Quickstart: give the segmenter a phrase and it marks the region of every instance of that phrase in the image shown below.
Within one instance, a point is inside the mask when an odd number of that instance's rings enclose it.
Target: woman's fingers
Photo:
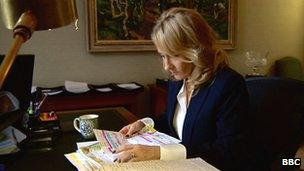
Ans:
[[[133,145],[123,145],[119,147],[115,150],[115,153],[118,153],[132,149],[133,149]]]
[[[115,153],[119,153],[119,154],[118,158],[113,161],[115,162],[119,162],[117,163],[126,162],[130,162],[135,161],[136,155],[134,152],[133,147],[134,149],[134,145],[124,145],[116,149]]]
[[[136,133],[140,131],[141,130],[137,128],[137,126],[132,124],[130,127],[130,128],[126,134],[127,137],[130,137]]]
[[[127,145],[120,147],[122,148],[117,149],[116,153],[119,153],[117,157],[116,163],[117,162],[131,162],[135,161],[154,160],[159,160],[160,158],[160,148],[159,146],[155,146],[137,145],[139,144],[135,145],[129,144],[131,145]]]
[[[129,137],[139,132],[145,125],[139,120],[135,122],[133,122],[133,123],[126,126],[122,128],[119,132],[128,137]]]
[[[124,134],[125,136],[128,132],[130,127],[130,123],[129,125],[123,127],[119,132],[120,133]]]
[[[126,153],[122,155],[121,155],[119,159],[118,158],[118,162],[131,162],[135,160],[136,159],[136,155],[133,153]]]

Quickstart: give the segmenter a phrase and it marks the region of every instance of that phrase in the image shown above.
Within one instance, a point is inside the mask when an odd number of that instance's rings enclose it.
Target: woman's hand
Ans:
[[[122,128],[119,132],[126,136],[127,137],[129,137],[137,133],[143,128],[145,127],[145,124],[140,120],[138,120]]]
[[[119,155],[116,160],[115,158],[114,162],[120,162],[118,163],[125,162],[144,161],[147,160],[159,160],[160,158],[160,147],[158,146],[151,146],[136,144],[127,144],[129,145],[124,145],[116,149],[115,153]]]

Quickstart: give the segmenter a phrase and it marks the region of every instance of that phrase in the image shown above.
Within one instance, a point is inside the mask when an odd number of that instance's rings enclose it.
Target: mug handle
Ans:
[[[73,122],[74,127],[77,131],[81,133],[79,126],[78,126],[80,122],[79,123],[79,118],[75,118]],[[77,123],[78,121],[78,125]]]

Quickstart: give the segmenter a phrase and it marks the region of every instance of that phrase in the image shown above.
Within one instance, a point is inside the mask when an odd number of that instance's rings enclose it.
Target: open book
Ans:
[[[117,149],[119,146],[127,144],[138,144],[147,145],[158,146],[166,144],[175,144],[181,141],[168,135],[160,132],[148,133],[147,132],[139,134],[130,138],[127,138],[118,132],[103,130],[94,129],[94,133],[96,138],[98,142],[89,146],[78,148],[78,152],[85,157],[96,166],[99,168],[101,163],[113,163],[116,158],[118,154],[114,154],[113,151]]]

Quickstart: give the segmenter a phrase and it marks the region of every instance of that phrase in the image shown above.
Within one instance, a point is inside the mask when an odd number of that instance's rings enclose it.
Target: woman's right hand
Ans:
[[[130,137],[135,134],[137,133],[145,127],[145,124],[140,120],[138,120],[122,128],[119,132],[126,136],[126,137]]]

